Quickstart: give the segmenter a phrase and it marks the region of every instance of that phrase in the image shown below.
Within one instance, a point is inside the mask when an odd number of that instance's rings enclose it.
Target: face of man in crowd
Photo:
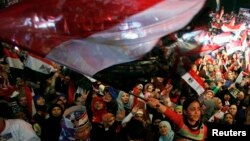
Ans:
[[[244,98],[244,92],[240,91],[237,96],[238,101],[239,100],[243,100]]]
[[[26,96],[23,96],[19,98],[19,105],[23,107],[26,107],[28,103],[27,104],[27,100]]]
[[[219,99],[215,101],[216,108],[218,109],[222,109],[223,107],[223,105],[221,99]]]
[[[208,100],[213,98],[214,96],[213,92],[209,91],[208,90],[205,94],[205,100]]]
[[[224,100],[227,101],[229,101],[231,97],[229,94],[225,94],[224,96]]]
[[[230,112],[233,116],[236,115],[237,111],[237,106],[235,105],[231,105],[229,108],[229,114]]]

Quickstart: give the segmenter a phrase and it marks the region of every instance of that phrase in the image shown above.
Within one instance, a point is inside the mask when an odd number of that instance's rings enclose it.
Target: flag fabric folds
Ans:
[[[18,55],[14,52],[12,52],[9,50],[5,48],[3,49],[5,56],[6,54],[6,60],[9,66],[9,67],[19,69],[23,69],[23,64],[20,59]]]
[[[58,63],[66,66],[80,73],[92,76],[99,71],[116,64],[137,60],[152,49],[156,43],[161,37],[185,27],[199,11],[203,7],[205,0],[123,0],[107,0],[103,1],[95,0],[42,0],[26,0],[5,9],[0,12],[0,32],[1,30],[0,40],[16,45],[21,48],[40,56],[50,59]]]
[[[50,60],[43,58],[40,57],[36,55],[28,54],[28,56],[25,62],[25,67],[27,67],[35,71],[45,74],[50,74],[50,73],[55,71],[56,70],[54,66],[53,62],[50,61]]]

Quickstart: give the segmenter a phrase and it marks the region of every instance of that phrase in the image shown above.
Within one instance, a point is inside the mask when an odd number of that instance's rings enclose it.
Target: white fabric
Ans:
[[[174,32],[186,26],[199,11],[203,7],[205,0],[164,0],[147,9],[131,16],[115,26],[106,30],[93,34],[87,38],[81,39],[72,39],[62,43],[49,52],[46,56],[47,58],[83,74],[90,76],[94,76],[97,72],[113,65],[136,60],[140,58],[151,50],[161,37]]]
[[[19,119],[8,119],[10,120],[5,120],[6,125],[5,128],[0,135],[0,139],[1,141],[6,139],[6,141],[40,141],[40,139],[35,133],[31,125],[23,120]]]

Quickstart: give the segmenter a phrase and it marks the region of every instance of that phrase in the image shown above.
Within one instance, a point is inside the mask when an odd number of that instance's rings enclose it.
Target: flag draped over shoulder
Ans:
[[[199,11],[203,7],[205,0],[107,0],[103,1],[99,0],[26,0],[0,11],[0,32],[1,30],[0,40],[16,45],[35,54],[52,60],[58,63],[66,66],[78,72],[91,76],[101,70],[116,64],[132,61],[138,59],[151,50],[159,39],[164,36],[180,29],[187,25]]]

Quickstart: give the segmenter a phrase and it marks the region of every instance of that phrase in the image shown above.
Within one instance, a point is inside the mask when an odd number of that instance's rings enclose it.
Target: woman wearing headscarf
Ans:
[[[42,128],[41,139],[43,141],[54,140],[54,141],[58,140],[60,135],[61,129],[61,121],[63,113],[63,108],[58,104],[54,104],[52,105],[51,105],[48,111],[49,113],[49,118],[45,120],[44,125]]]
[[[190,98],[185,100],[183,104],[183,114],[181,115],[173,111],[168,107],[164,105],[158,100],[153,98],[149,98],[147,102],[150,107],[154,107],[159,112],[165,115],[165,117],[169,119],[169,121],[171,121],[175,127],[175,140],[179,141],[188,140],[192,140],[203,141],[206,139],[207,135],[207,126],[202,122],[201,117],[202,112],[201,111],[201,104],[199,100],[198,99]]]
[[[92,100],[91,106],[92,118],[92,122],[95,123],[101,123],[102,120],[101,119],[103,115],[107,113],[106,106],[106,104],[101,97],[97,96],[98,97],[94,97]]]
[[[120,91],[117,98],[118,108],[118,113],[120,112],[124,112],[125,110],[125,116],[129,114],[131,112],[133,104],[133,99],[134,97],[123,91]]]
[[[160,134],[159,141],[172,141],[174,138],[174,132],[171,127],[170,123],[167,121],[161,121],[159,124],[159,130]]]
[[[36,112],[32,118],[32,122],[31,122],[36,133],[39,137],[41,136],[42,128],[44,126],[45,120],[48,114],[47,104],[46,106],[45,102],[46,104],[45,99],[42,95],[36,95],[32,98],[34,99],[34,103],[36,110]]]

